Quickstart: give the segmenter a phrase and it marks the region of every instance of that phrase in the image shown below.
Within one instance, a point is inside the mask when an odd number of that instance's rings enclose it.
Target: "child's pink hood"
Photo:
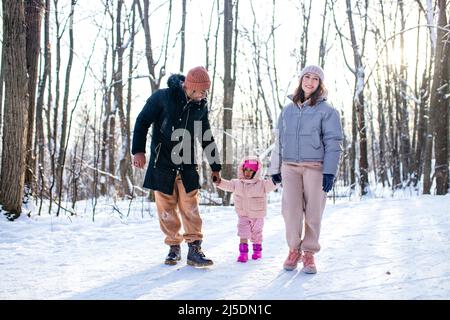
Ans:
[[[238,179],[227,180],[222,178],[218,188],[233,193],[235,209],[238,215],[253,218],[260,218],[266,216],[267,200],[267,193],[272,191],[277,188],[270,178],[265,180],[261,178],[262,166],[260,160],[256,157],[245,157],[238,167],[238,171],[237,173]],[[252,179],[244,179],[243,166],[245,160],[257,161],[258,165],[258,169],[255,175]]]
[[[241,179],[246,181],[244,182],[252,183],[256,182],[256,181],[261,179],[261,174],[262,164],[258,157],[252,156],[248,156],[243,159],[238,167],[237,172],[238,179]],[[258,164],[258,168],[254,177],[252,178],[254,179],[245,179],[243,172],[243,166],[246,160],[256,161]]]

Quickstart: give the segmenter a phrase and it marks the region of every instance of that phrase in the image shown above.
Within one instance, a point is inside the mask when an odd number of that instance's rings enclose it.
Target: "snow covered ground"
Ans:
[[[238,242],[236,234],[236,217],[233,207],[201,206],[204,228],[204,252],[216,262],[210,269],[196,269],[186,265],[187,244],[182,245],[182,262],[174,267],[162,264],[169,248],[164,245],[154,207],[138,201],[132,203],[128,218],[128,202],[119,203],[122,219],[110,203],[100,203],[93,223],[89,202],[77,204],[78,217],[41,215],[29,217],[23,216],[13,223],[0,216],[0,299],[240,299],[450,299],[450,196],[425,196],[397,199],[342,200],[334,204],[329,201],[324,214],[321,238],[322,251],[316,255],[318,270],[317,275],[307,275],[297,271],[289,272],[282,269],[287,250],[284,234],[284,224],[280,211],[279,194],[272,194],[264,231],[263,259],[242,264],[236,262]]]

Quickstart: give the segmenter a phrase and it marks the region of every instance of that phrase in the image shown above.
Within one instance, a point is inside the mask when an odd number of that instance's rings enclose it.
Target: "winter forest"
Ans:
[[[2,0],[0,36],[0,299],[87,299],[200,300],[251,300],[368,299],[450,299],[450,181],[449,177],[450,91],[450,0]],[[168,160],[176,152],[169,132],[183,128],[182,115],[186,120],[180,141],[185,139],[191,109],[191,119],[208,119],[222,165],[220,175],[208,157],[203,139],[190,154],[197,164],[187,169],[156,167],[155,155]],[[271,171],[280,148],[278,130],[282,117],[294,132],[282,152],[292,145],[298,150],[325,150],[321,159],[299,156],[283,174]],[[306,77],[327,89],[327,99],[312,106],[291,99]],[[177,103],[155,103],[163,115],[152,122],[141,116],[152,98],[170,91],[173,78],[177,78]],[[206,70],[208,89],[198,89],[204,100],[193,100],[187,86],[190,70]],[[242,236],[242,217],[237,204],[258,215],[258,238]],[[159,179],[159,186],[150,191],[146,174]],[[306,187],[306,173],[297,174],[304,158],[309,166],[300,169],[313,174]],[[294,118],[306,109],[316,113],[308,118]],[[325,171],[325,162],[332,158],[334,174]],[[144,122],[153,123],[148,132],[136,128]],[[135,160],[145,150],[146,164]],[[169,308],[168,317],[177,316],[177,308]],[[162,129],[167,112],[172,123]],[[302,73],[313,64],[317,73]],[[249,198],[237,198],[237,187]],[[165,144],[152,143],[166,134]],[[259,197],[250,192],[261,185]],[[136,153],[136,139],[142,141]]]
[[[166,85],[167,77],[198,65],[206,66],[213,78],[209,97],[211,126],[220,149],[225,151],[225,143],[232,143],[220,157],[232,160],[224,165],[222,175],[229,179],[234,173],[236,164],[243,155],[255,154],[267,164],[273,140],[272,131],[279,113],[297,83],[299,71],[309,62],[324,67],[330,101],[341,115],[344,136],[343,151],[333,197],[376,195],[376,190],[410,189],[413,194],[444,194],[448,193],[449,127],[449,44],[450,3],[445,0],[363,1],[357,0],[285,1],[219,0],[215,1],[179,0],[174,1],[124,0],[79,1],[73,0],[2,0],[2,41],[0,101],[1,166],[0,200],[3,212],[16,216],[21,213],[23,203],[35,201],[38,214],[43,214],[42,203],[47,202],[47,213],[59,215],[62,211],[76,215],[76,201],[104,197],[115,199],[152,198],[151,192],[142,188],[143,171],[132,167],[130,145],[135,118],[152,92]],[[209,179],[209,168],[201,158],[202,203],[229,205],[230,196],[220,192],[218,200],[212,196],[216,191]]]

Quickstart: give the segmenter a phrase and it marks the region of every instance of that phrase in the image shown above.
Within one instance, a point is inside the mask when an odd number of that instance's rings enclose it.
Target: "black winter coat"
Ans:
[[[208,107],[206,98],[198,102],[192,101],[187,101],[182,85],[185,79],[184,75],[176,74],[169,77],[167,84],[168,88],[159,90],[150,96],[137,118],[134,129],[132,148],[132,154],[145,152],[148,129],[153,124],[150,159],[144,182],[144,187],[171,195],[173,192],[174,182],[178,172],[181,176],[186,193],[200,188],[198,166],[195,161],[195,137],[199,140],[206,155],[212,171],[220,171],[221,167],[217,147],[211,134],[205,134],[210,128],[208,117]]]

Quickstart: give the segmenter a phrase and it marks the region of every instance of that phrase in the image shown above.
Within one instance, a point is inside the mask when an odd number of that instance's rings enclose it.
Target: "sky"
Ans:
[[[288,252],[284,230],[284,222],[280,212],[280,193],[271,193],[263,235],[263,259],[244,263],[235,262],[238,255],[237,217],[233,207],[200,206],[204,235],[203,248],[206,255],[214,261],[214,265],[206,269],[197,269],[186,265],[187,244],[181,246],[182,260],[175,267],[162,264],[169,249],[163,241],[154,205],[138,200],[116,203],[116,211],[111,202],[99,201],[93,223],[91,201],[77,203],[77,216],[37,216],[34,208],[30,207],[31,219],[24,214],[12,224],[0,215],[0,299],[65,300],[79,299],[84,300],[231,300],[362,300],[450,300],[450,264],[447,256],[450,251],[450,196],[411,196],[404,192],[391,197],[367,199],[342,199],[334,203],[329,198],[323,217],[320,241],[322,249],[316,256],[318,274],[308,275],[296,270],[291,272],[283,270],[282,266]]]

